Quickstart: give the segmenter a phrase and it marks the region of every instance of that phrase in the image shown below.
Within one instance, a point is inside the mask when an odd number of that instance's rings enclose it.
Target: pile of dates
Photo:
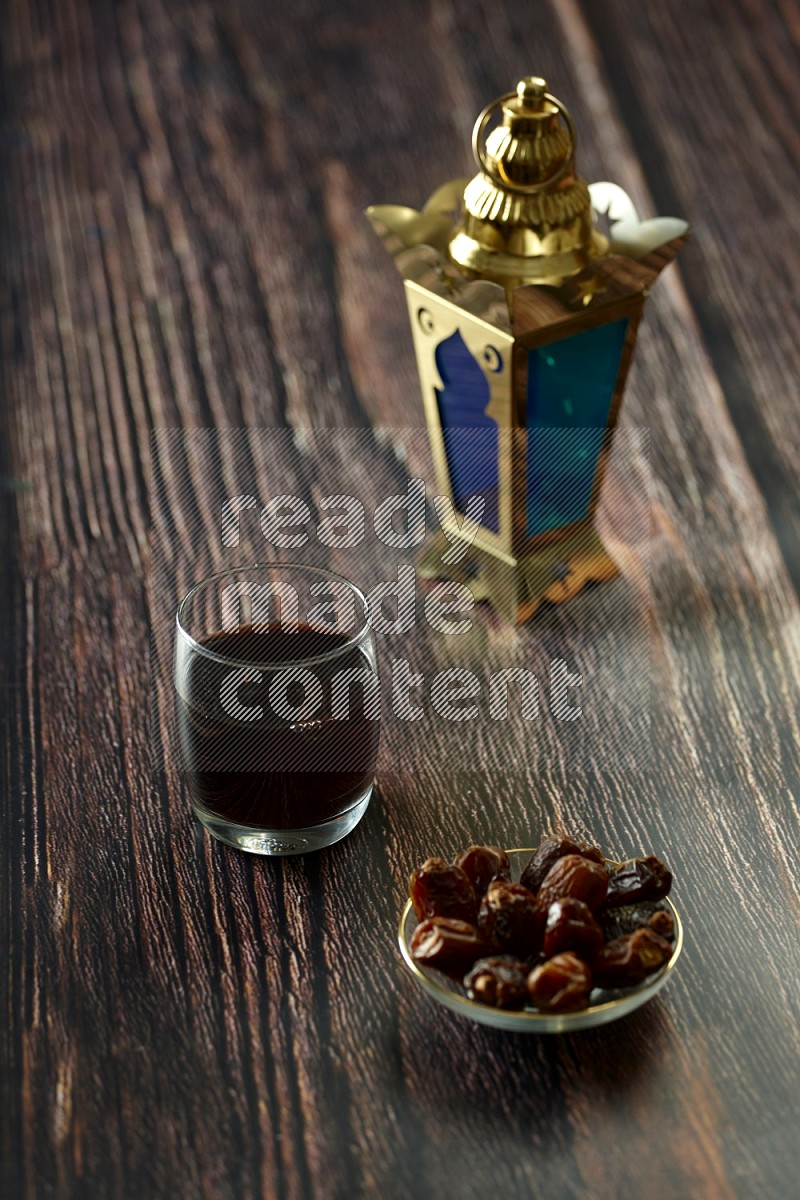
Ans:
[[[599,849],[563,837],[547,836],[523,869],[519,883],[512,882],[508,856],[500,847],[472,845],[449,864],[440,858],[429,858],[410,876],[409,895],[419,923],[411,939],[411,954],[417,963],[462,979],[470,999],[498,1008],[514,1010],[529,1006],[546,1013],[576,1012],[588,1007],[593,988],[610,989],[634,987],[671,959],[674,922],[668,909],[656,906],[670,891],[673,876],[667,866],[652,854],[617,865],[607,861]]]

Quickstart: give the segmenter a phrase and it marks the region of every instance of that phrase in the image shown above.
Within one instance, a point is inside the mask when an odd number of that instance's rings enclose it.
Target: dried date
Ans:
[[[578,1011],[588,1007],[592,984],[592,975],[589,967],[572,952],[564,952],[556,955],[532,970],[527,981],[528,993],[535,1006],[544,1012],[565,1012]]]
[[[673,940],[675,933],[674,920],[670,912],[663,909],[659,909],[652,913],[646,924],[658,934],[668,940]]]
[[[672,886],[672,875],[668,867],[653,854],[626,862],[612,872],[609,878],[605,906],[609,908],[645,901],[657,901],[667,896]]]
[[[433,916],[421,922],[412,935],[410,946],[412,957],[421,964],[450,972],[462,973],[478,958],[487,953],[489,948],[477,927],[461,920]]]
[[[443,859],[434,857],[428,859],[412,872],[409,883],[409,893],[416,916],[421,921],[428,917],[447,917],[472,923],[476,921],[478,903],[472,884],[460,867],[447,864]]]
[[[618,988],[638,985],[650,974],[668,961],[672,953],[672,949],[668,941],[650,928],[646,926],[608,942],[595,957],[593,964],[594,978],[597,986],[605,988]]]
[[[604,908],[596,915],[604,933],[604,937],[607,942],[625,934],[632,933],[638,928],[648,925],[652,916],[660,909],[653,903],[645,902],[641,904],[624,906],[608,909]]]
[[[556,838],[548,835],[541,843],[522,872],[520,879],[520,883],[534,893],[538,891],[552,866],[561,858],[570,854],[580,854],[580,847],[569,838]]]
[[[597,911],[602,905],[606,895],[608,872],[605,866],[576,854],[572,854],[558,859],[550,869],[537,895],[537,904],[544,915],[548,912],[551,904],[560,899],[568,897],[583,901],[592,912]]]
[[[606,863],[605,857],[598,847],[587,844],[580,844],[567,837],[559,838],[548,836],[542,842],[522,872],[520,882],[534,893],[538,891],[552,866],[561,858],[571,855],[577,855],[602,865]]]
[[[479,927],[486,938],[501,951],[524,958],[534,956],[540,949],[546,914],[537,908],[536,899],[529,890],[520,884],[497,881],[491,883],[480,905],[478,921]]]
[[[473,845],[455,858],[455,865],[462,869],[471,882],[478,900],[483,896],[491,883],[496,880],[509,882],[511,878],[508,856],[500,847],[494,846]]]
[[[527,968],[525,964],[510,956],[497,956],[480,959],[463,980],[470,998],[479,1002],[496,1008],[513,1010],[523,1008],[527,998]]]
[[[604,942],[603,931],[586,904],[572,897],[566,897],[552,903],[548,911],[543,942],[543,953],[549,958],[565,951],[572,951],[584,960],[590,962]]]

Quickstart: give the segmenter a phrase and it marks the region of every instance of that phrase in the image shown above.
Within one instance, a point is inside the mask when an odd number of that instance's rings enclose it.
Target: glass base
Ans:
[[[195,815],[206,830],[216,839],[235,848],[252,854],[283,857],[308,853],[325,848],[339,841],[352,831],[362,818],[370,802],[374,786],[371,782],[355,804],[344,813],[324,823],[306,828],[273,830],[234,823],[194,806]]]

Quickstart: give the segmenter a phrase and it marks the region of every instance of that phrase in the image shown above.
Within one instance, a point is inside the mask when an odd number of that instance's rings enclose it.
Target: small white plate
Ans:
[[[593,1001],[587,1009],[572,1013],[552,1014],[529,1009],[511,1011],[493,1008],[469,999],[463,986],[435,969],[421,966],[411,957],[410,942],[418,923],[410,901],[406,905],[401,916],[398,933],[399,948],[405,965],[419,984],[438,1002],[459,1015],[486,1025],[506,1030],[534,1034],[568,1032],[600,1026],[623,1017],[646,1003],[661,990],[671,975],[683,947],[683,928],[679,913],[668,897],[659,904],[669,910],[675,922],[674,948],[669,961],[640,985],[612,992],[595,989],[591,997]],[[512,879],[518,880],[534,849],[514,849],[507,851],[511,866]]]

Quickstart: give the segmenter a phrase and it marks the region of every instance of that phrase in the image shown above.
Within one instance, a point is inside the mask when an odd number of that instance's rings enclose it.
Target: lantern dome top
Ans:
[[[462,218],[449,240],[449,258],[464,271],[512,288],[527,283],[557,284],[584,269],[593,258],[607,253],[608,241],[596,230],[588,186],[575,170],[575,130],[566,105],[548,92],[545,80],[534,75],[521,79],[513,91],[489,103],[479,115],[474,126],[472,144],[479,172],[464,188]],[[501,121],[485,136],[488,125],[499,109]]]

